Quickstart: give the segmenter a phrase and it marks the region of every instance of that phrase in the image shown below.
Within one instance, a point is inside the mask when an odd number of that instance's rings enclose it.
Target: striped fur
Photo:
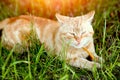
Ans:
[[[58,14],[56,14],[56,17],[58,21],[55,21],[43,18],[32,16],[27,15],[23,15],[16,17],[10,18],[3,20],[0,24],[0,29],[3,29],[2,38],[2,44],[8,49],[12,49],[14,45],[18,44],[21,45],[26,41],[29,36],[31,36],[30,32],[32,29],[35,33],[40,42],[45,44],[45,48],[48,50],[54,50],[56,55],[61,57],[61,59],[65,59],[67,62],[69,64],[76,67],[89,69],[90,70],[92,69],[95,64],[96,66],[96,67],[100,68],[100,63],[98,63],[101,59],[101,57],[97,56],[94,49],[93,36],[94,32],[91,23],[95,13],[96,12],[92,11],[87,14],[81,16],[75,17],[71,17],[65,16]],[[86,59],[89,55],[92,59],[92,61],[90,61]],[[27,43],[25,43],[25,46],[28,46]],[[19,53],[21,50],[17,49]],[[20,47],[19,45],[18,49]]]

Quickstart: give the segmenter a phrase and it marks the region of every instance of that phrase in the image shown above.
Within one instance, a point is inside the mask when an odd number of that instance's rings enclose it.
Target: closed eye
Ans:
[[[69,33],[74,36],[77,34],[73,33]]]
[[[85,31],[80,34],[85,34],[87,32]]]
[[[74,35],[68,32],[68,33],[63,34],[68,37],[74,37]]]
[[[82,37],[88,37],[90,35],[86,34],[83,34]]]

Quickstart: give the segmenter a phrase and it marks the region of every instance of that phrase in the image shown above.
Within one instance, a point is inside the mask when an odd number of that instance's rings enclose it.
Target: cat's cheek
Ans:
[[[71,45],[72,47],[80,49],[81,48],[83,47],[81,45],[77,46],[75,45]]]
[[[75,48],[81,48],[87,46],[92,40],[92,38],[90,37],[84,37],[80,42],[79,44],[76,40],[72,41],[70,45]]]
[[[90,37],[85,37],[87,38],[83,38],[80,43],[81,46],[84,47],[88,45],[92,40],[92,38]]]
[[[80,48],[82,47],[77,45],[79,45],[77,41],[75,41],[75,40],[71,42],[70,46],[74,47],[75,48]]]
[[[74,45],[74,40],[73,39],[70,39],[66,40],[66,43],[71,46],[72,45]]]
[[[83,38],[80,42],[79,44],[77,41],[72,43],[71,46],[73,46],[75,48],[81,48],[86,46],[90,43],[88,42],[91,42],[91,38]]]

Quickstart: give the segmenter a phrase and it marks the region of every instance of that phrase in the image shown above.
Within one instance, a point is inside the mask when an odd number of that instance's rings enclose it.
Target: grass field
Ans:
[[[5,80],[120,80],[120,1],[118,0],[105,0],[106,2],[107,3],[103,4],[94,10],[96,10],[96,14],[93,23],[93,27],[95,32],[94,39],[95,46],[96,52],[99,56],[101,56],[105,59],[105,63],[102,63],[102,68],[100,69],[93,68],[92,72],[84,69],[81,69],[70,66],[63,61],[61,61],[57,58],[59,57],[53,57],[48,54],[46,54],[50,52],[46,52],[44,48],[44,45],[40,46],[39,43],[35,43],[26,53],[22,54],[15,54],[13,49],[10,51],[6,50],[0,43],[0,79]],[[2,20],[6,18],[7,17],[16,16],[16,13],[14,13],[7,8],[6,6],[0,5],[0,20]]]

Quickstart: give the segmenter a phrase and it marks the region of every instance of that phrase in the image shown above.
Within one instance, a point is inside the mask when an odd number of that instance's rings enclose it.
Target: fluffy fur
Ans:
[[[100,63],[98,63],[102,58],[96,55],[94,47],[93,38],[94,31],[93,30],[91,23],[95,13],[96,12],[92,11],[87,14],[81,16],[75,17],[71,17],[65,16],[58,14],[56,14],[56,17],[58,21],[55,21],[43,18],[32,16],[27,15],[23,15],[16,17],[10,18],[3,20],[0,24],[0,29],[3,29],[2,36],[2,43],[7,49],[11,49],[15,46],[13,45],[20,44],[17,47],[18,52],[21,52],[20,47],[22,47],[23,43],[27,48],[29,40],[28,42],[27,40],[29,36],[30,38],[31,34],[30,33],[32,29],[35,32],[36,36],[42,44],[43,42],[44,44],[46,49],[49,50],[54,50],[56,55],[61,57],[61,59],[65,59],[67,63],[73,66],[81,68],[85,68],[91,70],[95,64],[97,68],[100,68]],[[90,61],[86,59],[89,55],[92,59],[92,61]]]

